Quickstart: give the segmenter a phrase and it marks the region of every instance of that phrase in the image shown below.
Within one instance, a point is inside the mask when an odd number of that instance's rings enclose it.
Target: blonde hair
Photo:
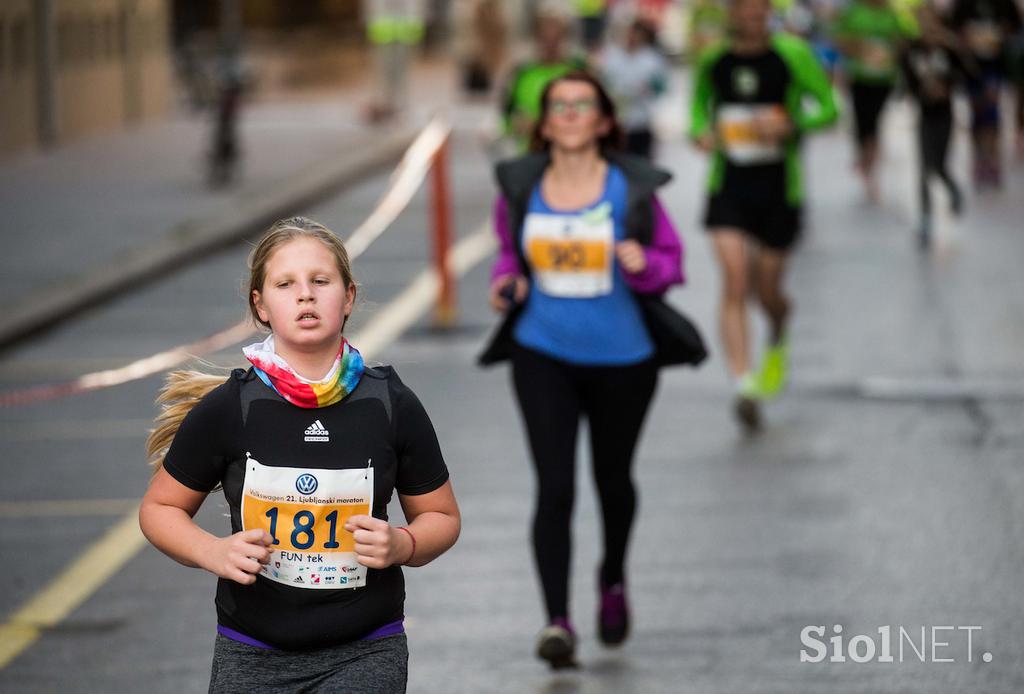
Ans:
[[[162,468],[165,456],[183,420],[195,405],[214,389],[225,382],[225,376],[194,370],[177,370],[168,374],[156,402],[162,408],[146,441],[147,458],[155,475]],[[269,324],[259,318],[253,298],[253,291],[262,291],[269,259],[280,246],[297,238],[313,238],[321,242],[332,252],[345,287],[356,286],[347,252],[341,240],[324,225],[304,217],[292,217],[276,221],[267,231],[253,249],[248,258],[250,274],[248,298],[250,313],[254,321],[263,327],[270,328]]]
[[[162,468],[165,456],[184,418],[201,399],[225,381],[224,376],[192,370],[178,370],[169,373],[166,377],[164,386],[156,400],[161,409],[154,421],[154,427],[150,432],[146,442],[147,459],[152,467],[154,476]]]
[[[339,238],[325,226],[308,218],[297,216],[275,222],[257,244],[249,255],[248,264],[250,275],[248,298],[250,313],[257,324],[270,328],[269,324],[262,320],[257,313],[253,296],[254,291],[262,291],[268,260],[281,245],[298,238],[313,238],[323,243],[334,256],[336,264],[346,289],[355,284],[347,251]]]

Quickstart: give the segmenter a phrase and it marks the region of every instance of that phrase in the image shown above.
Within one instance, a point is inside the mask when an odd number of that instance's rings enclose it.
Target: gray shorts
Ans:
[[[260,649],[217,634],[214,651],[209,693],[214,694],[241,694],[278,692],[283,693],[350,692],[354,694],[403,694],[406,690],[408,671],[408,649],[405,633],[367,641],[356,641],[332,647],[302,652]]]

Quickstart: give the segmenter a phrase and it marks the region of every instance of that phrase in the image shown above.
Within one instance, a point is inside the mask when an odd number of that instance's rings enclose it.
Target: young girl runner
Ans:
[[[641,159],[616,153],[620,135],[612,102],[598,81],[585,71],[556,78],[544,90],[531,155],[498,165],[500,192],[494,220],[502,249],[491,273],[490,304],[507,316],[480,360],[484,366],[511,357],[513,382],[527,432],[538,481],[532,540],[549,621],[538,640],[537,653],[555,669],[575,665],[576,636],[569,614],[570,521],[574,499],[576,439],[581,415],[588,419],[594,477],[602,511],[604,535],[603,559],[598,571],[600,640],[607,645],[621,644],[629,630],[625,564],[628,540],[637,504],[630,472],[637,442],[656,385],[659,365],[700,362],[705,353],[699,336],[689,323],[660,299],[669,286],[682,283],[682,247],[674,228],[654,194],[670,177]]]
[[[366,367],[357,349],[342,336],[357,294],[344,245],[323,225],[298,217],[275,223],[251,253],[249,306],[255,320],[272,331],[266,339],[243,349],[252,366],[225,379],[187,371],[172,374],[160,399],[165,405],[147,445],[157,468],[140,510],[141,529],[153,545],[180,563],[212,572],[219,577],[216,600],[218,621],[210,692],[295,691],[404,692],[408,654],[403,626],[404,579],[400,566],[424,566],[453,545],[460,531],[460,515],[433,427],[419,400],[389,366]],[[208,494],[221,487],[230,510],[231,533],[225,537],[208,533],[191,520]],[[388,522],[387,505],[396,489],[409,525],[397,527]]]

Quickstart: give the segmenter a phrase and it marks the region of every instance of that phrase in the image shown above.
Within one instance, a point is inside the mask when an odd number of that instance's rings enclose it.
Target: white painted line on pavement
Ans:
[[[140,551],[147,543],[138,526],[138,509],[137,505],[111,529],[57,576],[53,581],[15,612],[9,620],[0,626],[0,671],[36,641],[46,628],[56,625],[86,600]],[[393,300],[359,333],[350,340],[367,356],[379,352],[413,324],[436,300],[440,284],[434,270],[423,271],[397,298]],[[449,260],[456,275],[462,276],[490,254],[496,246],[488,224],[484,224],[452,249]]]

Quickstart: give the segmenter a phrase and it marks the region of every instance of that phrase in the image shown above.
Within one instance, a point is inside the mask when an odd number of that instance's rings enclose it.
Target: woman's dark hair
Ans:
[[[595,91],[600,116],[609,120],[610,126],[609,131],[598,139],[598,145],[601,151],[617,150],[623,147],[623,132],[616,116],[616,106],[599,79],[591,72],[578,68],[552,80],[546,86],[542,94],[540,113],[532,131],[530,149],[534,152],[541,152],[550,150],[550,143],[542,134],[543,126],[550,112],[550,95],[556,85],[565,82],[583,82],[592,86]]]

